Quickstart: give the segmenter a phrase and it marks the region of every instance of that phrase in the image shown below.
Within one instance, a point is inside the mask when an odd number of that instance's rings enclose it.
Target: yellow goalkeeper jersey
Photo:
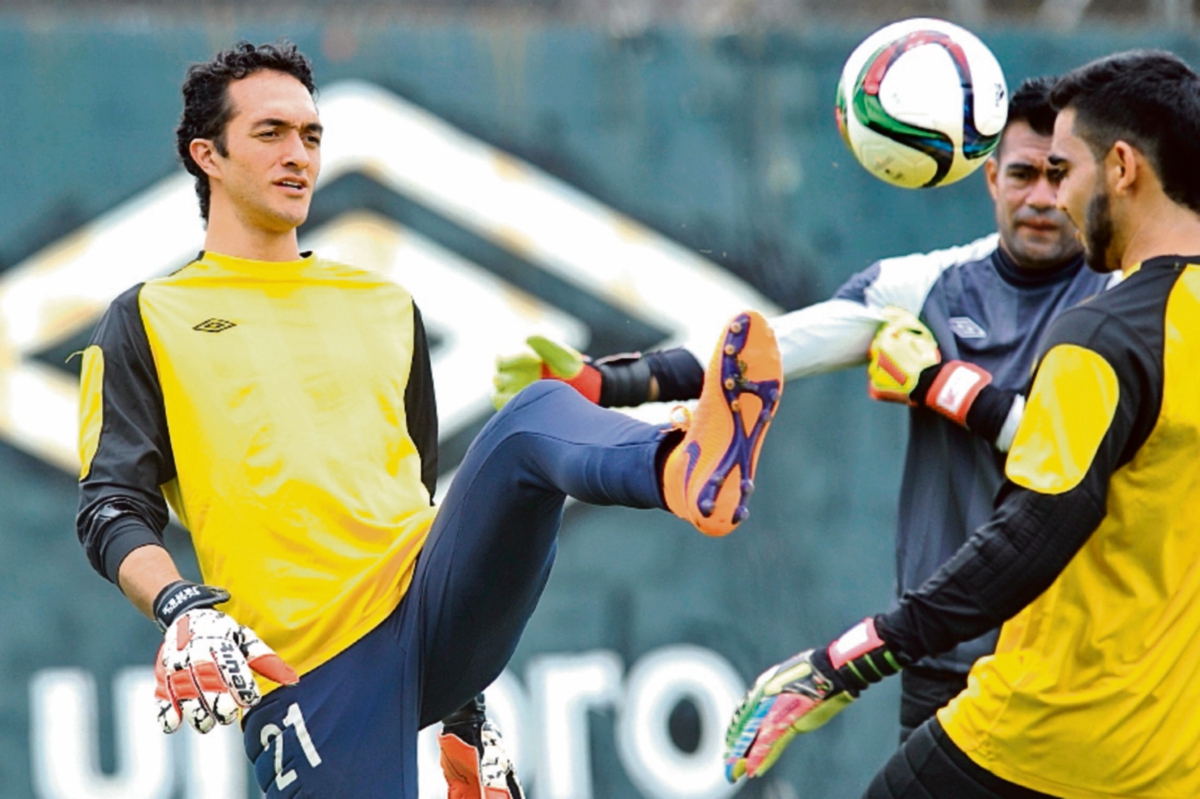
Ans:
[[[375,273],[312,257],[287,263],[260,262],[202,252],[200,258],[172,275],[138,286],[114,302],[84,354],[81,432],[82,460],[80,530],[94,565],[112,580],[129,550],[158,540],[167,519],[164,496],[192,536],[204,582],[228,589],[233,599],[220,609],[252,628],[302,674],[329,660],[383,621],[401,601],[435,512],[430,501],[436,472],[436,416],[425,332],[409,293]]]
[[[1185,799],[1200,797],[1200,265],[1199,257],[1148,260],[1121,285],[1064,314],[1038,368],[1023,419],[1007,461],[1008,479],[1027,490],[1092,503],[1104,514],[1098,528],[1044,593],[1003,626],[995,654],[975,663],[967,690],[937,714],[948,735],[974,762],[1005,779],[1058,797]]]

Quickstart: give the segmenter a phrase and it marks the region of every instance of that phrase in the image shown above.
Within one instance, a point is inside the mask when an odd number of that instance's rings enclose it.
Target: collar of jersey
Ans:
[[[301,253],[301,259],[288,261],[266,261],[242,258],[209,251],[201,251],[196,260],[217,266],[226,271],[264,279],[294,277],[312,266],[317,258],[312,251]]]
[[[1127,278],[1139,271],[1162,267],[1181,269],[1190,265],[1200,265],[1200,256],[1194,255],[1163,255],[1149,258],[1131,267],[1123,276]]]
[[[997,245],[992,259],[998,273],[1009,284],[1019,286],[1027,286],[1044,285],[1069,280],[1083,267],[1084,260],[1082,255],[1077,255],[1058,267],[1042,269],[1025,269],[1016,264],[1001,246]]]

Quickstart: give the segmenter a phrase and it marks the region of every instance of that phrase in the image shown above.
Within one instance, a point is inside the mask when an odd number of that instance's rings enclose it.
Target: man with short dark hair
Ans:
[[[1200,76],[1169,52],[1131,51],[1094,61],[1062,77],[1050,97],[1058,112],[1048,159],[1060,207],[1080,228],[1091,268],[1125,275],[1121,284],[1056,317],[1042,342],[1025,412],[1006,462],[1006,479],[992,516],[931,579],[901,599],[898,609],[866,619],[825,649],[808,650],[764,673],[735,715],[727,738],[730,775],[765,773],[794,735],[818,727],[874,681],[1003,622],[995,655],[973,665],[967,690],[915,732],[871,783],[866,799],[993,799],[997,797],[1140,798],[1200,796],[1200,475],[1200,110]]]
[[[440,510],[432,505],[437,473],[437,419],[425,326],[410,294],[373,272],[299,252],[296,229],[306,218],[320,167],[322,134],[309,61],[292,46],[242,44],[188,70],[179,154],[194,177],[207,227],[204,252],[177,273],[136,286],[113,301],[83,355],[79,535],[93,566],[166,631],[156,662],[159,722],[170,733],[186,721],[202,733],[244,717],[245,747],[268,797],[417,797],[417,730],[445,718],[441,757],[453,799],[500,799],[521,794],[510,764],[498,752],[494,733],[472,701],[505,667],[547,581],[566,495],[597,504],[669,509],[709,535],[725,535],[744,517],[759,449],[782,392],[778,350],[768,324],[752,311],[731,320],[710,363],[700,405],[673,428],[657,428],[596,407],[565,386],[546,384],[527,391],[486,425],[467,452]],[[191,535],[206,586],[183,580],[162,543],[169,503]]]
[[[1023,391],[1040,337],[1056,313],[1103,289],[1109,278],[1085,270],[1074,227],[1055,206],[1055,192],[1046,175],[1054,113],[1048,102],[1049,78],[1024,81],[1010,98],[1009,115],[997,150],[984,166],[998,233],[953,249],[886,259],[849,278],[832,299],[770,320],[780,342],[786,378],[793,379],[870,362],[871,395],[912,406],[895,541],[899,594],[920,586],[964,542],[967,532],[986,521],[1003,478],[1001,464],[1024,406]],[[702,371],[699,356],[680,348],[594,364],[566,365],[560,372],[579,370],[573,384],[605,406],[635,405],[650,400],[678,400],[698,396]],[[995,649],[995,629],[945,652],[925,658],[904,671],[900,714],[902,739],[964,688],[971,663]],[[497,378],[501,399],[528,381],[520,376],[521,359],[503,361]],[[957,396],[952,389],[965,383],[970,389]]]

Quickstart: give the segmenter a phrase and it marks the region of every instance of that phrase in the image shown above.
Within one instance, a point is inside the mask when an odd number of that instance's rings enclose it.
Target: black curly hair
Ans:
[[[1054,86],[1050,95],[1051,104],[1058,112],[1068,107],[1076,111],[1074,126],[1076,134],[1086,142],[1098,160],[1102,160],[1116,141],[1123,140],[1143,153],[1157,175],[1167,196],[1175,202],[1200,213],[1200,77],[1187,63],[1172,53],[1156,50],[1132,50],[1097,59],[1066,74]]]
[[[316,94],[311,62],[292,42],[281,40],[275,44],[254,45],[243,39],[229,49],[220,52],[207,62],[193,64],[188,68],[182,87],[184,107],[176,133],[178,155],[184,167],[195,179],[195,188],[199,199],[201,216],[207,221],[209,215],[210,189],[208,177],[190,155],[190,144],[195,139],[211,139],[221,156],[226,156],[225,128],[232,114],[227,88],[230,83],[263,70],[275,71],[291,75],[301,82],[311,94]]]

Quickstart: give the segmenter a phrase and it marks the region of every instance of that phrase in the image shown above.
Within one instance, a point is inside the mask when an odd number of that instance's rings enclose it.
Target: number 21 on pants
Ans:
[[[260,740],[264,749],[270,749],[274,744],[274,767],[276,788],[282,790],[296,780],[297,776],[293,768],[283,772],[284,744],[283,731],[276,724],[268,723],[260,730]],[[315,768],[321,764],[321,758],[309,734],[301,709],[297,703],[291,703],[283,720],[283,725],[294,729],[298,741],[310,767]]]

